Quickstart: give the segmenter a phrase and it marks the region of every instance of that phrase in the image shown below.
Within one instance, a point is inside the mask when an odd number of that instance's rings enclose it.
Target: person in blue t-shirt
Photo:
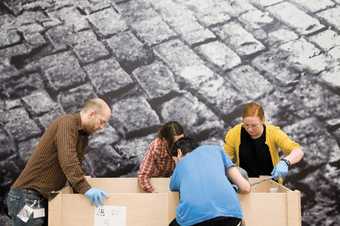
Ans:
[[[175,142],[171,150],[171,154],[177,164],[170,180],[170,190],[180,192],[180,202],[176,209],[176,217],[168,226],[220,226],[235,226],[239,225],[243,216],[237,194],[231,184],[232,181],[238,187],[240,192],[246,193],[250,192],[250,184],[240,173],[238,169],[226,155],[223,150],[219,145],[204,145],[198,146],[190,137],[184,137]],[[230,179],[230,182],[226,176],[225,171]]]

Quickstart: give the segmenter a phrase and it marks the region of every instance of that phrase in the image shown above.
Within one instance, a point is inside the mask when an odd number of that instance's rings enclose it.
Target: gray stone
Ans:
[[[78,31],[86,29],[90,27],[87,21],[85,16],[81,15],[78,10],[74,7],[64,7],[60,9],[60,10],[52,12],[49,12],[49,14],[53,17],[57,18],[65,24],[67,28],[68,27],[70,28],[74,31]]]
[[[47,19],[41,21],[41,23],[45,28],[49,28],[54,27],[58,25],[61,25],[62,23],[62,21],[61,21],[56,17],[47,13],[48,14],[48,18],[45,18]]]
[[[270,44],[283,43],[298,39],[298,35],[294,32],[290,30],[287,28],[283,28],[279,29],[269,33],[268,36],[269,42]]]
[[[292,124],[298,120],[296,116],[290,113],[295,111],[296,109],[294,105],[292,105],[291,100],[293,98],[286,93],[278,89],[271,93],[260,99],[257,101],[263,106],[265,113],[265,118],[268,122],[280,127]]]
[[[80,86],[61,93],[58,95],[58,100],[61,105],[62,105],[65,112],[75,112],[79,111],[84,104],[86,100],[96,97],[96,95],[94,91],[92,86],[90,84],[86,84],[81,86]]]
[[[189,8],[199,13],[200,12],[204,12],[205,10],[209,11],[211,7],[218,7],[230,15],[236,17],[245,12],[254,9],[254,7],[250,4],[248,0],[244,0],[224,1],[202,0],[188,0],[190,1],[181,0],[180,2],[185,5]]]
[[[196,49],[210,62],[219,68],[224,71],[225,70],[230,69],[240,64],[241,60],[238,55],[229,48],[224,44],[218,41],[214,41],[197,47]]]
[[[39,33],[33,33],[35,34],[30,34],[25,36],[26,42],[34,48],[37,48],[42,46],[46,44],[46,41],[44,37]]]
[[[274,21],[272,17],[270,17],[268,13],[265,13],[259,10],[253,9],[255,10],[251,10],[245,13],[240,16],[240,21],[246,24],[253,29],[258,29],[263,27],[269,24],[273,23],[273,21]]]
[[[117,61],[112,58],[111,59],[99,61],[83,68],[87,73],[92,83],[96,90],[99,94],[103,94],[118,90],[132,84],[133,82],[129,74],[126,73],[120,66]]]
[[[326,89],[317,83],[312,81],[307,81],[305,80],[299,83],[299,84],[291,94],[290,98],[294,100],[294,104],[296,107],[294,111],[295,114],[302,118],[310,117],[310,115],[314,115],[323,120],[328,119],[334,118],[335,115],[340,115],[340,107],[338,103],[340,102],[340,96],[335,94],[329,90]]]
[[[113,147],[109,145],[106,145],[101,148],[96,150],[90,150],[88,154],[91,163],[92,169],[93,170],[92,174],[97,177],[116,177],[128,172],[136,165],[136,161],[126,159],[122,157],[120,153],[117,152]]]
[[[323,28],[324,26],[316,19],[310,16],[292,4],[287,2],[283,2],[283,3],[278,4],[267,8],[270,13],[271,13],[280,20],[292,27],[295,28],[298,33],[306,35],[317,31]]]
[[[315,225],[325,225],[329,226],[333,225],[337,225],[339,217],[333,212],[337,207],[337,197],[338,191],[334,185],[329,183],[329,179],[325,176],[325,172],[324,167],[323,167],[311,174],[309,174],[299,182],[301,189],[298,190],[306,190],[304,196],[309,196],[305,203],[304,208],[308,208],[309,211],[303,212],[303,217],[304,223],[315,222]],[[301,197],[305,199],[308,197]]]
[[[26,109],[20,108],[16,108],[7,112],[7,114],[8,122],[6,123],[4,128],[18,141],[21,141],[31,137],[39,135],[41,131],[34,121],[29,118],[29,116],[25,110]]]
[[[205,83],[216,78],[216,76],[212,70],[202,64],[203,65],[196,65],[190,66],[183,68],[183,69],[180,74],[179,73],[181,79],[182,78],[184,82],[194,89],[198,89]]]
[[[319,166],[322,164],[326,163],[330,160],[331,156],[336,156],[340,157],[340,149],[335,140],[327,131],[321,124],[320,122],[313,118],[308,118],[292,125],[284,127],[283,130],[289,135],[297,142],[302,145],[302,149],[304,150],[304,156],[303,161],[309,166]],[[319,134],[323,134],[322,138]]]
[[[181,19],[173,23],[172,25],[174,28],[182,37],[188,44],[193,45],[199,43],[205,42],[205,41],[214,39],[217,37],[208,29],[206,29],[199,24],[196,20],[192,20],[191,18],[181,18]]]
[[[58,105],[58,108],[53,109],[50,111],[39,117],[38,116],[38,120],[41,126],[46,129],[49,126],[52,121],[56,119],[56,118],[64,113],[62,109]]]
[[[28,95],[32,92],[38,90],[45,87],[44,86],[44,85],[40,75],[37,73],[32,73],[34,74],[30,74],[14,77],[5,81],[1,83],[0,88],[1,86],[0,93],[3,95],[10,98],[16,98]]]
[[[64,52],[57,54],[53,55],[44,57],[45,58],[40,59],[38,63],[43,70],[48,82],[50,87],[57,91],[61,89],[61,88],[65,88],[85,81],[85,74],[81,68],[76,58],[68,52]]]
[[[131,26],[136,31],[137,35],[138,36],[145,42],[149,45],[154,45],[169,39],[176,36],[177,34],[171,30],[171,28],[159,17],[155,17],[148,19],[134,22]]]
[[[23,5],[23,9],[27,11],[33,11],[37,8],[39,8],[43,10],[45,10],[49,8],[53,7],[54,1],[52,0],[37,0],[37,1],[26,3],[27,4]]]
[[[180,122],[186,128],[190,128],[191,133],[199,134],[207,131],[214,130],[218,130],[223,128],[223,122],[216,117],[217,116],[195,97],[188,93],[182,96],[174,98],[162,104],[161,109],[161,115],[164,120],[169,121],[174,120]]]
[[[36,91],[29,95],[22,98],[23,102],[26,104],[28,112],[32,115],[35,116],[40,115],[44,113],[46,113],[56,108],[57,108],[57,104],[50,98],[49,94],[44,91]]]
[[[228,13],[224,10],[226,8],[215,6],[217,7],[210,7],[208,11],[200,12],[198,13],[197,18],[203,25],[207,27],[215,25],[224,23],[230,20],[231,18]]]
[[[6,30],[8,31],[2,31],[0,34],[0,48],[7,47],[5,46],[13,45],[20,42],[20,38],[19,34],[15,31],[11,30]]]
[[[282,1],[283,0],[251,0],[249,1],[255,5],[259,6],[264,7],[278,3]]]
[[[89,2],[87,3],[89,4],[84,4],[86,8],[84,9],[87,14],[91,14],[91,13],[99,11],[104,9],[106,8],[113,7],[116,5],[110,0],[93,0]],[[88,2],[86,1],[85,1],[86,3]]]
[[[152,0],[150,1],[156,10],[156,11],[160,13],[162,16],[170,25],[183,19],[184,20],[189,20],[187,19],[193,20],[195,19],[194,14],[193,12],[192,12],[184,6],[176,2],[171,0],[167,0],[159,1]]]
[[[244,65],[236,68],[226,75],[227,78],[231,80],[233,85],[238,89],[239,93],[244,93],[248,98],[252,99],[256,99],[266,94],[273,90],[273,85],[267,81],[264,77],[253,68],[252,67],[248,65]]]
[[[145,137],[133,139],[131,140],[125,140],[120,143],[117,145],[122,153],[128,157],[126,158],[136,158],[139,166],[140,162],[141,163],[147,150],[149,145],[156,136],[155,134],[152,134]]]
[[[97,39],[93,32],[89,31],[84,31],[76,34],[73,39],[77,42],[73,48],[73,49],[80,60],[84,63],[88,63],[92,61],[97,60],[104,57],[109,55],[108,51],[103,44],[99,41]]]
[[[320,76],[321,81],[330,87],[331,87],[335,89],[340,90],[340,65],[335,66],[335,67],[328,71],[322,72],[321,77]]]
[[[195,18],[193,13],[185,7],[181,5],[174,2],[168,1],[162,1],[162,4],[155,4],[155,8],[159,10],[163,17],[177,33],[179,33],[185,41],[191,45],[203,42],[216,37],[210,30],[206,29],[198,23],[196,18]],[[195,8],[199,6],[196,2]]]
[[[339,21],[340,15],[340,7],[339,5],[333,8],[328,9],[316,14],[316,15],[321,17],[327,21],[330,24],[334,26],[339,30],[340,28],[340,19]]]
[[[279,48],[284,51],[287,51],[290,55],[288,58],[289,63],[298,70],[303,71],[301,70],[306,70],[312,73],[318,73],[325,70],[331,59],[326,57],[325,55],[321,54],[320,50],[311,43],[307,41],[303,38],[293,41],[287,43],[280,46]]]
[[[181,73],[181,71],[187,67],[195,65],[200,65],[203,63],[199,57],[187,46],[182,43],[182,42],[178,40],[174,40],[158,45],[156,48],[156,54],[173,70],[177,73]]]
[[[286,86],[298,81],[299,74],[293,70],[290,66],[289,62],[287,62],[287,58],[289,57],[289,53],[288,53],[284,51],[275,50],[271,50],[269,51],[264,53],[257,57],[252,61],[252,65],[253,65],[258,69],[267,73],[275,80],[279,81],[280,83],[281,84]]]
[[[326,9],[335,5],[335,3],[330,0],[294,0],[292,1],[300,5],[304,8],[311,12],[315,12],[320,11]]]
[[[23,55],[29,54],[32,50],[32,46],[25,44],[18,44],[7,48],[1,49],[0,50],[0,62],[9,61],[10,58],[14,56]]]
[[[2,63],[0,63],[0,78],[1,86],[3,87],[5,86],[6,88],[6,82],[10,81],[9,78],[10,80],[13,76],[15,79],[19,73],[17,69],[13,66],[6,62]],[[1,93],[3,92],[1,89]]]
[[[18,29],[19,31],[23,33],[24,37],[25,36],[36,33],[44,31],[44,27],[43,27],[40,25],[36,23],[31,23],[33,24],[27,24],[21,25]]]
[[[63,50],[67,49],[68,46],[71,46],[75,44],[77,40],[72,38],[72,37],[76,37],[74,36],[75,32],[72,29],[72,28],[65,26],[56,26],[47,30],[47,31],[45,34],[45,35],[49,41],[50,41],[53,46],[55,50]]]
[[[160,123],[159,118],[156,113],[151,107],[149,103],[147,102],[145,98],[141,97],[132,97],[124,99],[117,102],[112,105],[112,117],[117,129],[120,133],[124,134],[140,130],[144,128],[149,128],[157,125]]]
[[[327,126],[332,128],[333,127],[340,127],[340,118],[333,118],[326,121]],[[340,133],[340,130],[339,131]],[[340,140],[340,137],[339,138]]]
[[[41,11],[37,10],[34,11],[23,11],[20,15],[16,17],[15,24],[17,26],[21,26],[19,25],[34,23],[39,22],[47,19],[46,15]]]
[[[339,188],[340,184],[340,171],[338,166],[331,164],[327,164],[325,168],[326,168],[325,173],[325,178],[327,178],[328,182],[329,183],[333,185],[338,188]]]
[[[90,136],[89,143],[89,145],[88,143],[90,149],[99,149],[106,145],[110,145],[117,142],[119,139],[120,138],[119,135],[115,129],[109,125],[108,126],[101,130]]]
[[[331,57],[332,55],[332,58],[337,60],[337,62],[339,62],[340,56],[340,46],[335,46],[335,47],[331,49],[328,53]]]
[[[148,48],[142,43],[130,32],[123,32],[107,40],[107,44],[111,49],[122,67],[123,67],[125,71],[130,72],[139,66],[147,64],[154,60],[154,55],[151,49]]]
[[[126,20],[129,24],[140,21],[147,20],[147,19],[159,16],[157,12],[152,8],[148,1],[140,0],[135,0],[133,1],[126,1],[119,4],[116,7],[121,15],[123,16],[124,20]]]
[[[221,77],[217,75],[212,79],[203,83],[197,91],[215,110],[220,112],[220,115],[228,115],[234,111],[241,103],[245,101],[245,99],[242,94],[237,93],[235,89]]]
[[[111,8],[108,8],[101,11],[94,13],[89,16],[89,20],[90,22],[96,29],[97,34],[103,37],[105,37],[116,34],[123,31],[128,29],[128,28],[125,22],[122,17],[118,14]]]
[[[13,140],[6,131],[1,128],[0,131],[0,151],[1,149],[0,156],[0,160],[4,160],[5,159],[9,156],[13,154],[16,149],[15,144]],[[5,113],[0,113],[3,114]]]
[[[29,160],[35,148],[39,141],[39,138],[35,138],[19,143],[18,146],[18,150],[20,159],[25,163]]]
[[[140,67],[133,71],[133,75],[144,91],[145,91],[149,98],[156,98],[161,97],[173,91],[178,91],[179,88],[174,79],[173,74],[165,65],[158,61],[149,65]]]
[[[213,28],[213,29],[217,34],[226,44],[231,46],[237,53],[243,56],[245,56],[250,55],[265,49],[265,48],[262,43],[255,39],[253,35],[247,31],[239,24],[235,22],[231,22],[219,27]]]
[[[338,35],[335,31],[331,30],[328,30],[321,32],[309,37],[309,40],[321,47],[323,50],[328,51],[336,46],[339,46],[340,44],[340,35]]]
[[[5,110],[8,110],[16,108],[21,107],[23,106],[21,100],[19,99],[16,99],[12,100],[6,100],[5,103]]]

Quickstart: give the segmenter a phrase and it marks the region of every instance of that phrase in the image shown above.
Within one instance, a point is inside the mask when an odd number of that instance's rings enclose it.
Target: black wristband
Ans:
[[[289,169],[291,166],[291,165],[290,161],[284,158],[280,159],[285,162],[287,165]]]

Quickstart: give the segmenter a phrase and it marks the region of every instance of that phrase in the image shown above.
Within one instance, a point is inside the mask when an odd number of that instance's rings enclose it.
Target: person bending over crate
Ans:
[[[182,127],[177,121],[171,121],[166,123],[159,129],[157,137],[150,144],[148,149],[145,153],[145,155],[139,169],[138,174],[138,181],[139,185],[143,191],[148,192],[154,192],[154,188],[151,183],[150,178],[153,177],[169,177],[172,173],[175,166],[175,162],[174,161],[169,153],[169,151],[173,145],[176,140],[184,136],[184,131]]]
[[[219,145],[204,145],[198,146],[190,137],[185,137],[176,141],[170,153],[177,164],[170,179],[170,190],[179,192],[180,196],[180,201],[176,211],[176,217],[168,226],[220,226],[236,226],[240,224],[243,216],[237,194],[231,184],[232,181],[238,188],[240,192],[245,193],[250,192],[250,183],[240,173],[238,169],[226,155],[223,150]],[[227,174],[231,181],[226,177],[225,168],[227,168]]]
[[[53,191],[59,190],[65,186],[67,180],[75,192],[83,194],[96,206],[101,205],[106,196],[105,192],[97,188],[91,188],[85,177],[81,166],[81,162],[84,158],[84,151],[87,144],[89,135],[105,127],[111,115],[111,110],[105,101],[99,98],[95,98],[87,101],[81,111],[77,113],[63,115],[59,117],[51,123],[44,133],[25,167],[11,188],[8,194],[7,199],[8,212],[14,226],[36,226],[47,225],[47,201],[54,196]]]

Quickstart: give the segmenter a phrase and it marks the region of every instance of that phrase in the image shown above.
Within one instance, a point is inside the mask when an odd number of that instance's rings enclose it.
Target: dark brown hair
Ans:
[[[172,150],[171,149],[174,143],[174,136],[177,136],[185,133],[182,126],[176,121],[171,121],[166,123],[159,129],[158,133],[158,137],[167,141],[168,146],[168,150]]]

